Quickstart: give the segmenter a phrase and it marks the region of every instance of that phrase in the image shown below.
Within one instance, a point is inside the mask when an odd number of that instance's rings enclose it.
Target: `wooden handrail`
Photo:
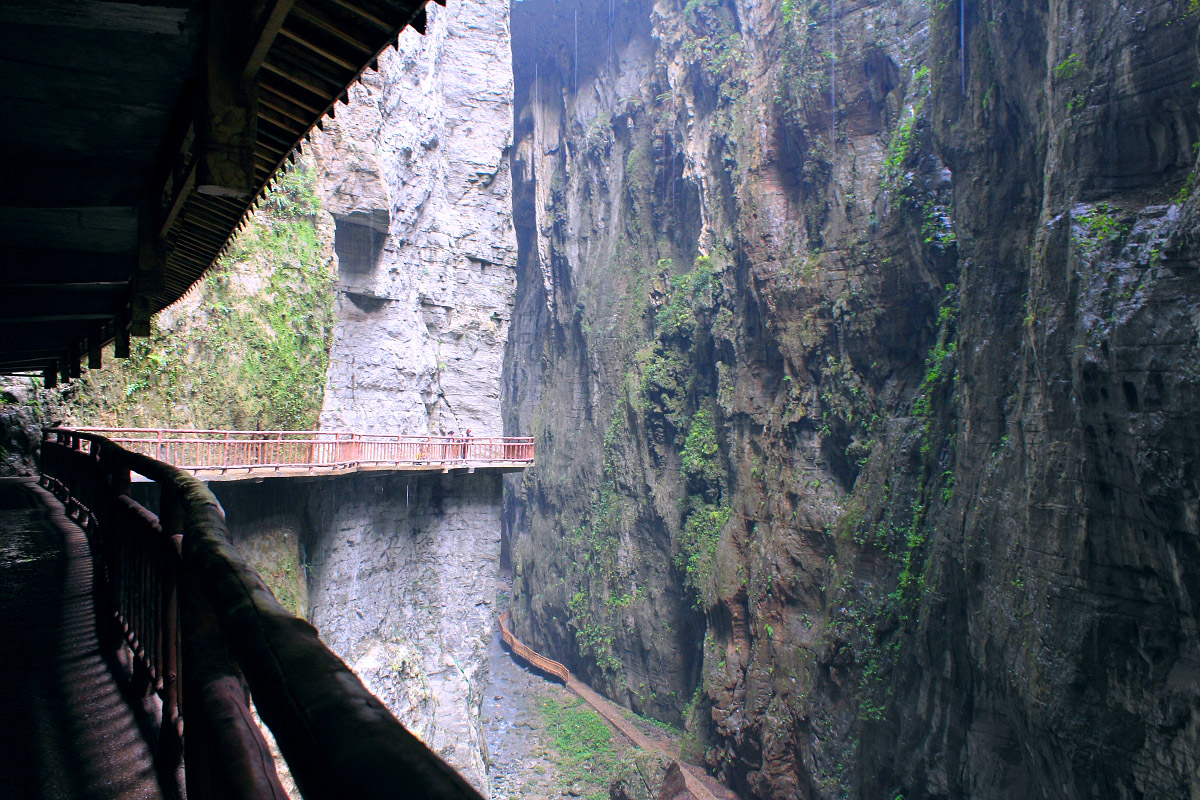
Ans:
[[[314,627],[285,611],[230,541],[223,514],[214,496],[201,482],[180,469],[123,448],[94,433],[55,428],[43,431],[42,484],[53,491],[87,532],[97,561],[97,607],[102,630],[110,623],[109,643],[129,647],[146,685],[163,699],[159,774],[172,774],[182,759],[189,797],[284,798],[265,744],[248,710],[249,695],[275,737],[304,798],[391,797],[480,799],[478,793],[389,713],[344,663],[321,642]],[[128,497],[131,471],[155,481],[160,489],[160,513],[157,517]]]
[[[513,654],[534,668],[567,684],[570,678],[570,671],[561,663],[543,656],[530,648],[514,636],[508,627],[509,612],[505,611],[498,619],[502,642],[508,647]]]

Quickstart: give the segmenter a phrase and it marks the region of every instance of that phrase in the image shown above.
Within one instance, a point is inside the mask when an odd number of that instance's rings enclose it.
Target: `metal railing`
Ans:
[[[93,554],[97,618],[102,644],[112,652],[125,648],[132,656],[135,687],[158,696],[163,706],[156,757],[160,780],[169,785],[182,772],[188,798],[284,798],[269,751],[248,707],[250,698],[274,736],[302,795],[310,800],[353,797],[480,798],[476,791],[396,720],[336,655],[321,643],[314,627],[285,611],[232,545],[219,504],[203,484],[182,470],[125,449],[96,434],[58,428],[43,431],[42,483],[64,502],[69,515],[86,530]],[[158,517],[129,497],[132,471],[153,480],[160,489]]]
[[[534,462],[533,437],[405,436],[328,431],[237,431],[82,427],[73,430],[100,435],[129,450],[192,472],[208,470],[258,470],[262,469],[351,470],[359,468],[458,468],[530,466]]]

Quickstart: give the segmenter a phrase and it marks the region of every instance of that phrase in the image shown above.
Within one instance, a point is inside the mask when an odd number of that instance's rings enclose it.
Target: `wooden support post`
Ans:
[[[78,379],[82,376],[81,357],[81,350],[78,341],[71,346],[68,364],[69,375],[69,379]]]
[[[257,82],[245,81],[246,60],[255,43],[250,38],[255,31],[252,4],[228,0],[209,2],[205,38],[205,55],[201,78],[203,87],[201,105],[197,119],[198,151],[196,190],[204,194],[241,198],[249,197],[255,188],[254,147],[257,136]]]
[[[135,293],[131,301],[131,306],[130,310],[131,318],[129,331],[132,336],[148,337],[151,332],[150,320],[152,315],[152,308],[149,296],[139,293]]]
[[[141,240],[139,244],[136,285],[141,292],[158,294],[164,291],[166,253],[165,244],[158,234],[157,209],[145,209],[142,214],[141,231]]]
[[[126,306],[114,320],[114,357],[120,359],[126,359],[130,357],[130,325],[131,319],[130,310]]]
[[[96,324],[89,333],[87,340],[88,369],[102,369],[102,363],[101,344],[103,340],[102,335],[102,327]]]
[[[44,388],[48,389],[52,389],[56,388],[58,381],[57,366],[53,362],[44,370],[43,374]]]

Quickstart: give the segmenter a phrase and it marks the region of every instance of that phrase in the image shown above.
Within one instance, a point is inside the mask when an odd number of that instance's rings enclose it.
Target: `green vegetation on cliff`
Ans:
[[[313,190],[314,174],[301,166],[284,174],[225,254],[189,295],[155,319],[150,337],[133,341],[129,360],[108,360],[104,370],[90,371],[69,402],[71,416],[80,424],[150,427],[187,427],[229,429],[303,429],[315,427],[321,404],[333,326],[332,299],[333,275],[314,220],[320,207]]]

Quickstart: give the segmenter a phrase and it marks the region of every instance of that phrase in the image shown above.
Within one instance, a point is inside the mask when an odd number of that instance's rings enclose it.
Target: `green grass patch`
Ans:
[[[612,740],[611,729],[601,716],[578,698],[563,700],[542,696],[538,701],[538,709],[546,736],[557,759],[557,767],[565,787],[574,785],[587,800],[607,800],[608,787],[620,768],[621,758]]]

